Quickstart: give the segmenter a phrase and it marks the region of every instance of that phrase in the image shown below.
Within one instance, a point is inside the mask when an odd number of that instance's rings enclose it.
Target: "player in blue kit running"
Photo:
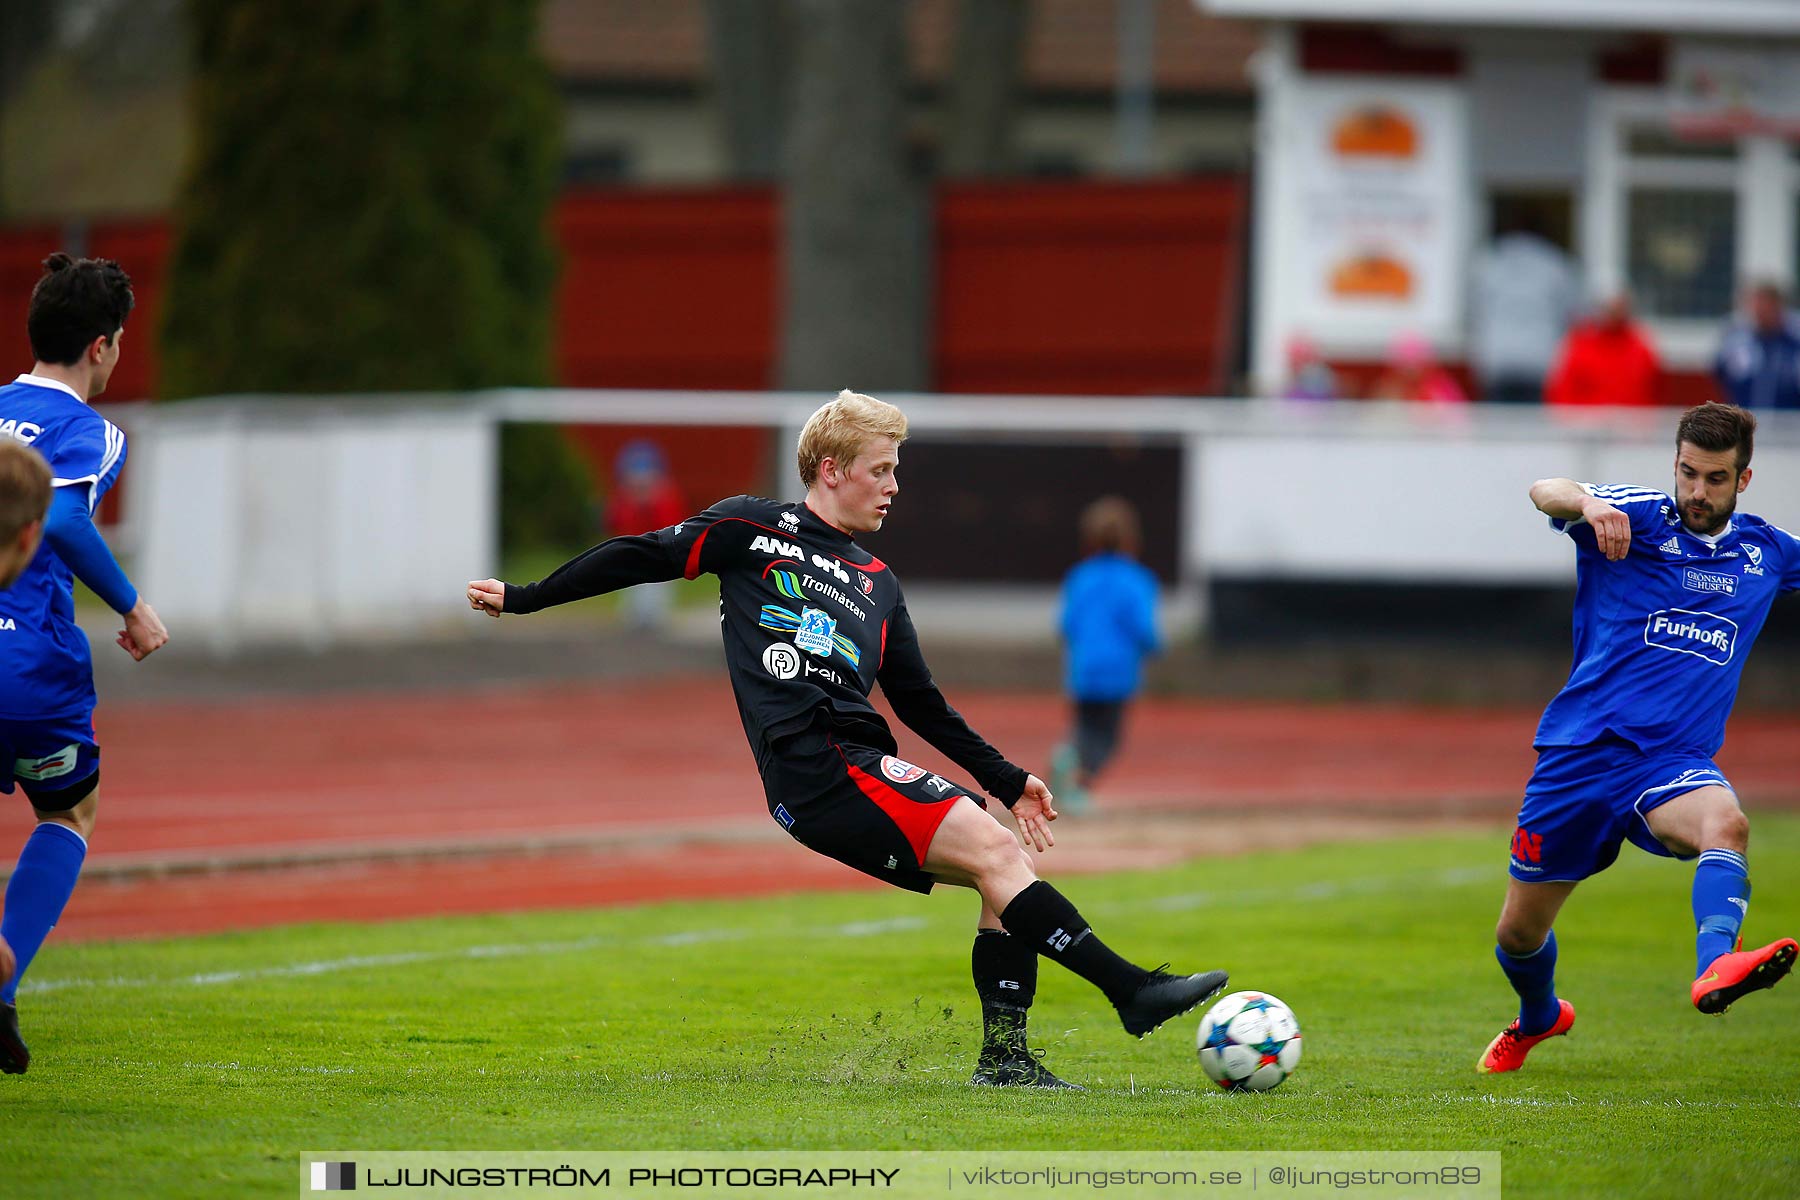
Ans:
[[[119,357],[123,325],[133,303],[129,279],[116,262],[51,255],[29,301],[28,333],[36,361],[31,372],[0,388],[0,436],[30,446],[48,462],[54,488],[43,527],[43,545],[0,601],[0,793],[21,787],[38,820],[6,885],[0,936],[16,957],[16,967],[0,991],[0,1073],[24,1074],[31,1058],[19,1031],[15,1002],[18,984],[73,892],[94,826],[100,759],[92,719],[95,701],[88,641],[74,619],[72,577],[77,576],[125,619],[116,642],[139,661],[166,643],[168,635],[156,613],[134,590],[92,522],[92,514],[119,474],[125,458],[125,435],[87,405],[104,390]]]
[[[1749,826],[1733,788],[1714,764],[1744,662],[1778,594],[1800,588],[1800,539],[1756,516],[1736,512],[1737,497],[1750,484],[1755,418],[1735,405],[1704,404],[1684,413],[1677,428],[1674,494],[1633,486],[1598,486],[1561,479],[1540,480],[1531,489],[1532,502],[1577,546],[1574,667],[1543,716],[1534,741],[1539,754],[1513,834],[1509,886],[1497,928],[1497,959],[1521,1001],[1519,1017],[1490,1044],[1476,1065],[1483,1074],[1518,1070],[1535,1044],[1570,1030],[1576,1011],[1554,993],[1555,917],[1578,882],[1610,866],[1625,838],[1652,854],[1698,861],[1691,895],[1697,934],[1697,967],[1690,1000],[1702,1013],[1719,1014],[1744,994],[1773,985],[1790,970],[1800,946],[1788,937],[1751,951],[1736,950],[1750,895],[1746,857]]]

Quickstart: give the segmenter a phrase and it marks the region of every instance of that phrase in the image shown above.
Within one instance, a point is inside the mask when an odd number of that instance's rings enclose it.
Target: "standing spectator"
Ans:
[[[1563,339],[1578,310],[1580,294],[1574,269],[1563,251],[1544,237],[1528,218],[1513,221],[1476,262],[1472,287],[1471,358],[1485,400],[1503,403],[1536,404],[1544,401],[1544,385]]]
[[[677,524],[688,512],[682,496],[670,473],[664,452],[656,442],[640,438],[622,446],[615,461],[613,495],[607,509],[607,523],[611,537],[640,535]],[[632,624],[642,630],[659,630],[666,622],[669,603],[669,583],[651,583],[631,590],[628,601]]]
[[[1088,789],[1116,752],[1125,709],[1141,687],[1141,662],[1161,648],[1155,620],[1157,585],[1154,575],[1136,559],[1141,547],[1140,519],[1134,507],[1122,498],[1109,495],[1090,504],[1079,519],[1083,559],[1070,572],[1063,583],[1059,628],[1066,647],[1065,682],[1076,722],[1070,741],[1058,747],[1053,756],[1053,777],[1067,808],[1074,812],[1088,806]]]
[[[1634,321],[1629,297],[1621,293],[1604,302],[1591,318],[1574,327],[1566,340],[1548,385],[1548,403],[1565,406],[1648,406],[1657,403],[1661,367],[1658,355],[1646,332]]]
[[[1454,376],[1437,362],[1430,342],[1417,332],[1405,332],[1396,337],[1390,349],[1388,365],[1371,390],[1370,399],[1441,403],[1467,401],[1467,395]]]
[[[1746,298],[1747,315],[1734,320],[1726,329],[1714,362],[1714,373],[1724,401],[1751,410],[1800,409],[1800,321],[1787,312],[1782,287],[1773,281],[1760,281],[1751,287]]]
[[[1294,333],[1286,344],[1288,375],[1281,398],[1297,400],[1334,400],[1341,397],[1336,375],[1323,360],[1316,344],[1303,333]]]

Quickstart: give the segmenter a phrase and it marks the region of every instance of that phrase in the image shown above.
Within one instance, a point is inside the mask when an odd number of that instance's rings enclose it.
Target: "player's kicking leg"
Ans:
[[[1693,1004],[1702,1014],[1720,1014],[1745,994],[1771,987],[1789,973],[1800,950],[1794,938],[1784,938],[1750,951],[1742,951],[1740,932],[1751,894],[1747,870],[1748,821],[1731,789],[1710,785],[1679,796],[1645,813],[1646,824],[1661,843],[1682,857],[1698,854],[1692,894],[1692,907],[1696,928],[1696,974],[1689,993]]]
[[[1496,934],[1496,958],[1520,1000],[1519,1016],[1490,1043],[1477,1062],[1477,1070],[1485,1074],[1509,1072],[1521,1068],[1531,1050],[1542,1041],[1568,1033],[1576,1018],[1573,1006],[1556,996],[1554,985],[1557,946],[1552,926],[1557,914],[1576,884],[1569,882],[1530,883],[1511,878]]]
[[[1162,968],[1148,971],[1122,958],[1102,942],[1074,906],[1051,885],[1036,878],[1032,862],[1012,832],[967,798],[957,801],[933,835],[923,868],[944,882],[974,887],[981,893],[987,911],[997,914],[1010,934],[1100,988],[1114,1006],[1127,1033],[1141,1037],[1221,991],[1229,980],[1225,972],[1215,971],[1192,975],[1172,975]]]

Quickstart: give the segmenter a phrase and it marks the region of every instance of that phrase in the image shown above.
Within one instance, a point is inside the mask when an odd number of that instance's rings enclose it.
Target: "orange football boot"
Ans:
[[[1575,1011],[1569,1002],[1558,999],[1559,1011],[1557,1019],[1547,1031],[1533,1035],[1521,1035],[1518,1031],[1520,1022],[1516,1019],[1491,1042],[1476,1064],[1478,1072],[1486,1074],[1516,1071],[1522,1067],[1530,1050],[1542,1041],[1568,1033],[1575,1021]]]
[[[1717,957],[1693,984],[1691,992],[1692,1002],[1700,1012],[1711,1015],[1725,1012],[1733,1002],[1749,992],[1771,987],[1789,972],[1800,950],[1800,945],[1794,938],[1785,938],[1755,950],[1730,952]]]

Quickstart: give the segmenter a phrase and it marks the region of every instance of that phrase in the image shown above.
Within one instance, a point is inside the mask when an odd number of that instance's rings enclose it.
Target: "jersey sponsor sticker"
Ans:
[[[911,783],[923,778],[929,773],[925,769],[892,756],[883,756],[881,763],[881,771],[886,778],[895,783]]]
[[[778,679],[791,680],[799,674],[801,662],[800,656],[793,647],[782,643],[773,643],[766,648],[762,656],[762,663],[767,672]]]
[[[842,585],[849,585],[849,574],[837,560],[815,553],[810,556],[813,565],[835,577]]]
[[[1732,660],[1738,628],[1736,622],[1714,614],[1678,609],[1666,609],[1651,613],[1647,618],[1644,639],[1646,645],[1699,657],[1716,665],[1726,665]]]
[[[1679,537],[1672,536],[1659,546],[1659,550],[1663,553],[1675,556],[1681,556],[1683,552]]]
[[[27,421],[22,421],[15,418],[9,418],[0,422],[0,436],[7,437],[29,446],[42,435],[43,429],[41,425]]]
[[[759,627],[780,633],[798,633],[802,623],[802,614],[775,604],[766,604],[760,609]],[[827,617],[832,622],[831,645],[848,662],[852,669],[860,670],[861,650],[853,639],[835,631],[836,621]]]
[[[758,535],[751,540],[749,549],[780,557],[799,559],[803,557],[803,550],[799,545],[763,535]]]
[[[1737,576],[1716,572],[1706,571],[1695,568],[1686,568],[1683,573],[1683,584],[1686,589],[1704,593],[1735,595],[1738,581]]]
[[[807,607],[802,609],[795,635],[795,645],[806,652],[823,657],[829,657],[834,647],[833,636],[836,630],[837,621],[820,609]]]
[[[72,743],[53,754],[35,759],[18,758],[15,762],[12,772],[17,779],[41,781],[66,775],[75,769],[78,761],[79,745]]]

